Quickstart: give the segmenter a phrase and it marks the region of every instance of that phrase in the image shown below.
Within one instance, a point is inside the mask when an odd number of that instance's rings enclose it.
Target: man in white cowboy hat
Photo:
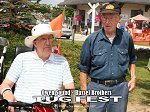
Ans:
[[[18,101],[20,101],[28,103],[32,103],[36,101],[37,100],[32,97],[41,95],[41,90],[60,90],[63,83],[64,88],[67,89],[74,89],[74,85],[73,80],[67,60],[62,56],[52,53],[52,47],[54,39],[61,31],[52,31],[51,26],[48,24],[38,24],[31,30],[32,36],[25,37],[25,45],[29,47],[33,47],[34,45],[35,51],[22,53],[17,56],[13,62],[7,74],[6,73],[6,77],[0,87],[1,96],[11,102]],[[12,86],[16,83],[14,95],[11,91]],[[10,108],[11,112],[15,111],[14,110],[11,106]]]

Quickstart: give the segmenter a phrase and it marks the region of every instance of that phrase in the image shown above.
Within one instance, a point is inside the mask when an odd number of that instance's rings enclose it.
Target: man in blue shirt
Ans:
[[[101,12],[101,16],[103,25],[102,29],[91,34],[85,41],[82,48],[80,58],[80,63],[79,67],[80,71],[81,89],[82,90],[93,90],[97,91],[98,90],[103,94],[98,94],[95,92],[95,94],[91,94],[89,91],[88,95],[93,100],[87,101],[84,98],[81,102],[84,106],[89,107],[89,111],[92,112],[126,112],[128,99],[128,91],[132,91],[135,87],[136,83],[136,67],[135,63],[136,61],[136,57],[134,53],[134,46],[133,41],[131,35],[126,32],[121,30],[116,27],[121,18],[121,9],[118,3],[107,3],[102,7]],[[129,82],[127,82],[125,78],[129,67],[131,78]],[[88,81],[87,82],[88,76],[91,78],[91,82],[87,85]],[[111,94],[106,94],[109,92]],[[95,97],[93,99],[93,96],[97,96]]]

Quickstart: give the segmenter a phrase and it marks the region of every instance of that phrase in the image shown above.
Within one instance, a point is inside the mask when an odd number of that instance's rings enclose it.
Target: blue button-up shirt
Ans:
[[[105,35],[104,30],[105,29],[102,29],[90,35],[85,41],[82,47],[81,52],[80,59],[80,63],[79,67],[80,71],[89,74],[90,77],[93,78],[104,80],[109,79],[117,79],[123,77],[124,77],[127,72],[129,64],[134,64],[136,61],[136,57],[134,53],[134,46],[132,38],[130,34],[119,29],[117,29],[117,33],[112,43],[109,40]]]

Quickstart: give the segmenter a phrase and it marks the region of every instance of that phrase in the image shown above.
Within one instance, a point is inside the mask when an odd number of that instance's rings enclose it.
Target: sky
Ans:
[[[59,3],[65,1],[63,0],[41,0],[41,2],[39,3],[44,4],[48,4],[57,5]]]

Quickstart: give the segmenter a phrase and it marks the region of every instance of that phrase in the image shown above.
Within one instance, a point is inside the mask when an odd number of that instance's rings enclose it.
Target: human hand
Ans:
[[[87,99],[81,99],[80,103],[83,105],[84,108],[85,106],[86,110],[89,106],[89,103],[85,100]]]
[[[134,87],[135,89],[136,83],[136,78],[130,78],[132,79],[128,82],[129,92],[133,91]]]
[[[16,99],[12,92],[8,92],[4,94],[3,97],[5,99],[9,102],[16,102]],[[8,108],[9,112],[14,112],[14,107],[9,106]]]

